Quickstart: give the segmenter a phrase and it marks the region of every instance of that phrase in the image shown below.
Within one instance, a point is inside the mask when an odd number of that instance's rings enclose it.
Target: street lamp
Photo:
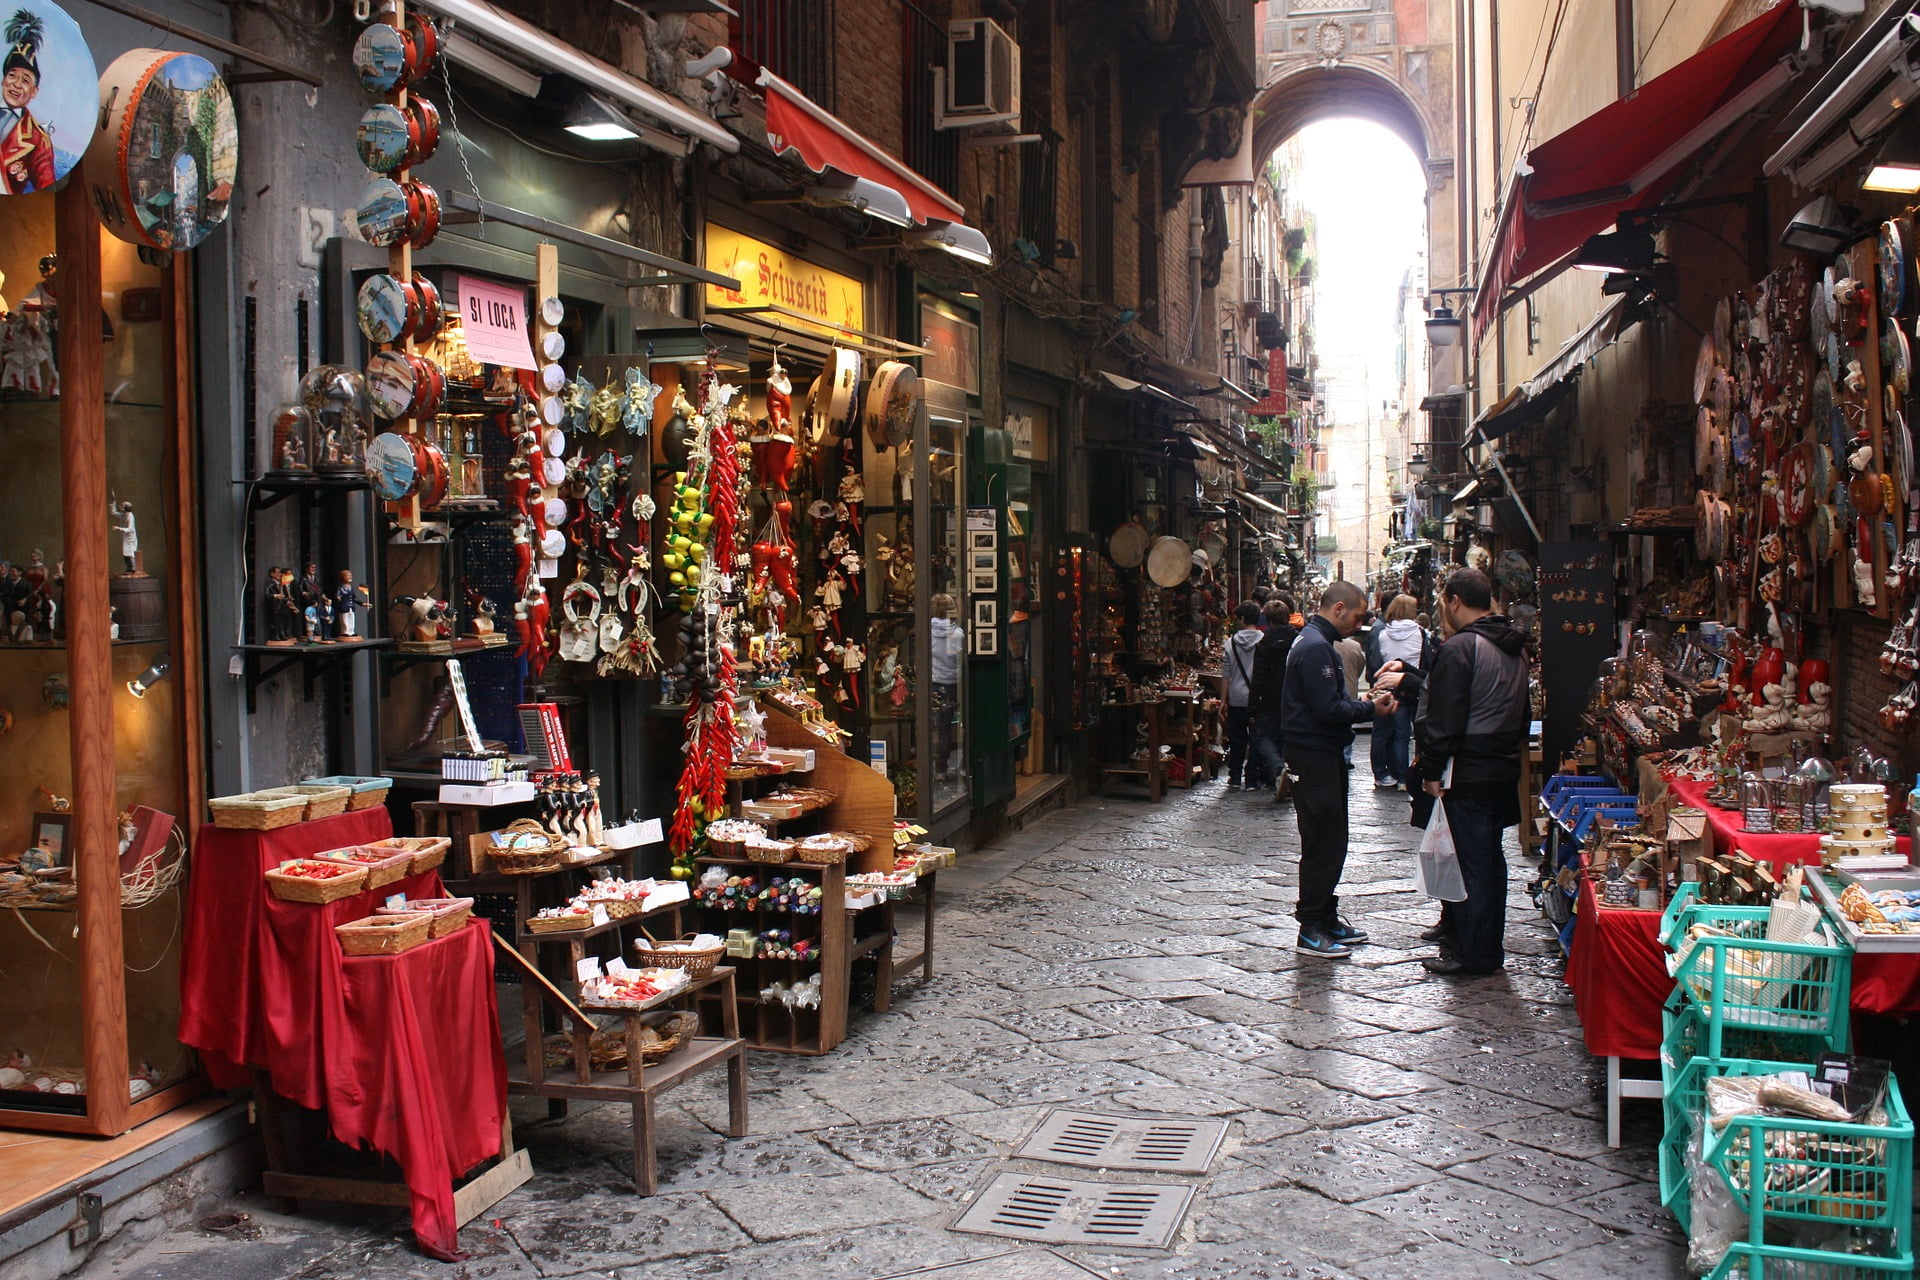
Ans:
[[[1455,294],[1470,294],[1474,291],[1469,288],[1444,288],[1427,291],[1442,298],[1440,304],[1431,311],[1425,325],[1429,343],[1436,348],[1452,347],[1458,343],[1464,323],[1445,299]]]
[[[1429,461],[1423,453],[1417,452],[1406,461],[1406,467],[1410,476],[1417,485],[1429,470]]]

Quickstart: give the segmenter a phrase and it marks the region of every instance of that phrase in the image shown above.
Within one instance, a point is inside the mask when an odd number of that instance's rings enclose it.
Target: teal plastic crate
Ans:
[[[1910,1251],[1888,1258],[1775,1246],[1739,1243],[1734,1244],[1707,1280],[1882,1280],[1886,1277],[1914,1274],[1914,1258]]]
[[[1762,1115],[1739,1116],[1705,1134],[1705,1158],[1747,1210],[1753,1226],[1752,1243],[1760,1243],[1766,1222],[1787,1219],[1885,1229],[1894,1233],[1900,1249],[1910,1249],[1914,1128],[1895,1081],[1889,1080],[1885,1103],[1886,1125],[1858,1124]],[[1771,1064],[1747,1063],[1730,1066],[1724,1074],[1767,1074],[1778,1068]]]
[[[1671,950],[1677,937],[1683,932],[1683,921],[1692,911],[1706,905],[1699,901],[1698,894],[1700,886],[1697,882],[1680,882],[1662,917],[1659,934],[1663,943]]]
[[[1843,943],[1822,944],[1773,942],[1765,939],[1769,908],[1696,906],[1679,916],[1673,941],[1676,990],[1667,1007],[1676,1010],[1690,1002],[1705,1015],[1707,1036],[1701,1056],[1727,1058],[1739,1056],[1728,1048],[1728,1029],[1822,1038],[1834,1051],[1845,1051],[1848,1042],[1852,950]],[[1685,933],[1696,924],[1720,931],[1688,940]]]
[[[1826,1036],[1819,1032],[1803,1033],[1722,1026],[1720,1055],[1710,1054],[1712,1025],[1706,1009],[1690,1000],[1675,1001],[1663,1011],[1663,1038],[1660,1058],[1665,1095],[1670,1105],[1676,1097],[1677,1076],[1689,1061],[1697,1058],[1720,1062],[1747,1060],[1798,1064],[1813,1061],[1832,1047]],[[1699,1104],[1698,1085],[1687,1103],[1696,1111]]]

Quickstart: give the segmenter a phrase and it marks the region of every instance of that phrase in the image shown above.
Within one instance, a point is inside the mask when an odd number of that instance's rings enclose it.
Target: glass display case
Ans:
[[[61,192],[8,197],[0,227],[0,268],[6,282],[0,314],[0,472],[10,477],[0,517],[0,761],[0,925],[0,1125],[112,1135],[183,1100],[199,1086],[196,1062],[176,1039],[184,854],[202,805],[197,620],[190,471],[184,267],[148,265],[134,247],[101,233],[81,184]]]

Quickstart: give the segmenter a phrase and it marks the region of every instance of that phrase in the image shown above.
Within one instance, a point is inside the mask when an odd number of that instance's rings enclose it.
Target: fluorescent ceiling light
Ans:
[[[907,231],[906,238],[908,243],[917,247],[939,249],[963,260],[981,266],[992,267],[994,260],[993,250],[989,240],[982,232],[963,223],[934,220],[923,229]]]
[[[1883,162],[1874,163],[1862,185],[1863,190],[1888,193],[1909,194],[1920,193],[1920,165],[1913,162]]]

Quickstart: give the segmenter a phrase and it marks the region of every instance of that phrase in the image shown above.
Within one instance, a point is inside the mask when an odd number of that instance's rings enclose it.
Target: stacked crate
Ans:
[[[1700,902],[1693,884],[1684,884],[1663,919],[1665,944],[1673,951],[1676,986],[1665,1011],[1662,1059],[1666,1128],[1659,1151],[1662,1200],[1689,1230],[1692,1204],[1689,1151],[1698,1137],[1703,1163],[1746,1211],[1748,1235],[1728,1251],[1708,1280],[1856,1280],[1911,1273],[1913,1128],[1894,1081],[1888,1079],[1885,1126],[1757,1115],[1738,1116],[1716,1130],[1703,1117],[1707,1081],[1714,1076],[1755,1076],[1791,1070],[1813,1073],[1820,1055],[1847,1049],[1852,952],[1844,943],[1768,941],[1769,907],[1714,907]],[[1831,1228],[1822,1250],[1785,1245],[1800,1223]],[[1720,932],[1688,940],[1690,927],[1706,924]]]

